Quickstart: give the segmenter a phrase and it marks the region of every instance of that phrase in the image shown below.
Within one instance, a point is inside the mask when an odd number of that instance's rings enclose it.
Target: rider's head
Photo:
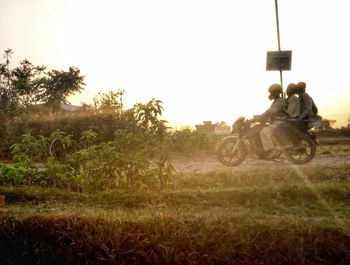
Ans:
[[[297,85],[293,83],[291,83],[287,86],[286,93],[288,97],[289,97],[296,93],[297,93]]]
[[[279,98],[282,93],[283,93],[282,88],[280,84],[272,84],[268,89],[269,95],[269,99],[272,100]]]
[[[306,83],[304,82],[300,82],[296,85],[297,87],[297,93],[301,94],[299,93],[305,93],[306,85]]]

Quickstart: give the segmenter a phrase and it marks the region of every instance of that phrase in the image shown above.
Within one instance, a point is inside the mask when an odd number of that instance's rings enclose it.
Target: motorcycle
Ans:
[[[316,134],[307,129],[301,130],[296,127],[292,126],[289,133],[293,138],[292,147],[285,149],[273,157],[268,157],[268,153],[264,151],[260,136],[260,132],[264,127],[268,126],[268,124],[254,120],[255,119],[250,120],[240,116],[233,124],[231,130],[232,135],[224,138],[219,145],[217,155],[219,161],[224,165],[230,167],[237,166],[245,160],[249,154],[256,159],[274,160],[275,159],[282,158],[282,153],[286,159],[293,164],[299,165],[309,163],[315,156],[318,143]]]

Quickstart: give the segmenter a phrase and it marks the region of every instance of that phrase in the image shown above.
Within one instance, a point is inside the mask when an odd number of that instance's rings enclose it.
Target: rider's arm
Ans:
[[[276,119],[283,119],[287,118],[286,108],[287,106],[286,102],[283,98],[279,98],[275,100],[269,109],[270,117],[270,122]]]
[[[268,122],[270,115],[270,114],[269,110],[266,110],[265,112],[259,115],[254,116],[254,120],[261,122]]]

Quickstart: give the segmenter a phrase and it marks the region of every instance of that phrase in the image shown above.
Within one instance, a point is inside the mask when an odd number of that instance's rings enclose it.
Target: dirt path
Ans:
[[[267,161],[263,160],[247,159],[239,165],[235,167],[227,167],[222,165],[213,154],[212,156],[207,155],[207,156],[202,155],[200,156],[196,156],[178,157],[171,160],[176,169],[180,173],[187,173],[191,172],[198,173],[202,173],[214,171],[225,171],[229,170],[240,171],[266,169],[273,167],[285,167],[291,164],[287,161],[283,159],[272,161]],[[314,160],[304,166],[316,166],[320,165],[335,166],[350,165],[350,156],[335,156],[323,155],[314,158]]]

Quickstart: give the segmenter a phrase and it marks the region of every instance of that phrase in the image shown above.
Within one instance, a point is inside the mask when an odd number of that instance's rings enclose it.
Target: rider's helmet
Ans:
[[[306,85],[306,83],[304,82],[298,82],[296,86],[297,93],[305,93]]]
[[[269,99],[271,100],[279,98],[280,96],[283,92],[282,87],[281,85],[276,83],[277,84],[272,84],[268,89],[269,94],[270,92]]]
[[[297,85],[293,83],[291,83],[287,86],[286,93],[288,97],[289,97],[296,93],[297,93]]]

